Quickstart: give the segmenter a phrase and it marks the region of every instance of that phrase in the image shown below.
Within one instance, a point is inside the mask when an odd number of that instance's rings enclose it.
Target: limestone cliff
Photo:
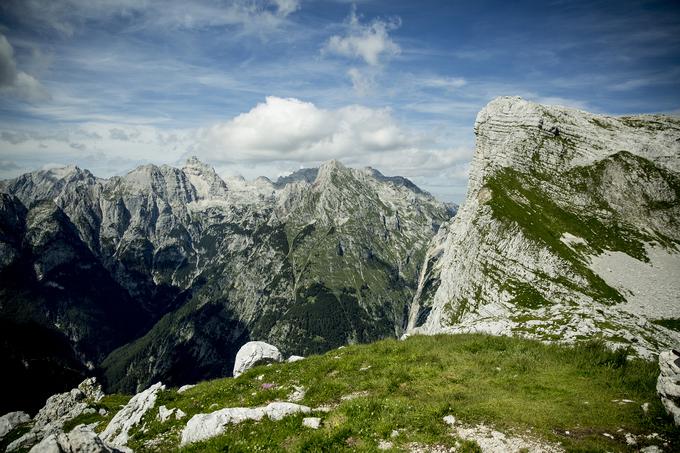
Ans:
[[[631,344],[643,356],[680,342],[679,334],[651,322],[660,318],[680,318],[680,188],[680,119],[664,116],[606,117],[561,107],[545,106],[510,97],[496,98],[479,113],[475,124],[476,144],[466,200],[456,217],[439,231],[429,248],[421,272],[417,294],[409,316],[409,333],[485,331],[500,334],[518,334],[545,340],[566,341],[601,338],[615,346]]]

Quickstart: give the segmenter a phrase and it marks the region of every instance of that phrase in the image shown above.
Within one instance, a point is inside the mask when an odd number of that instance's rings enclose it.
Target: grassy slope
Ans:
[[[454,445],[456,441],[441,417],[451,414],[466,424],[487,423],[504,432],[522,434],[531,428],[532,436],[552,442],[561,442],[568,451],[634,451],[625,444],[624,433],[643,434],[659,433],[676,445],[680,445],[680,435],[665,415],[654,388],[659,369],[654,363],[637,360],[626,360],[625,353],[608,351],[598,344],[585,344],[574,348],[540,343],[524,339],[478,335],[412,337],[405,341],[387,340],[368,345],[355,345],[293,363],[254,368],[237,379],[221,379],[204,382],[182,394],[171,389],[161,393],[157,404],[180,408],[190,416],[226,407],[263,405],[275,400],[285,400],[295,384],[305,386],[307,393],[302,403],[309,406],[336,405],[330,413],[315,413],[323,419],[322,429],[316,431],[301,427],[301,415],[278,422],[266,420],[227,427],[226,435],[186,447],[186,451],[375,451],[381,438],[391,440],[398,450],[413,442],[429,445]],[[180,431],[188,419],[161,423],[156,420],[157,410],[152,410],[145,416],[146,431],[134,433],[130,445],[136,452],[149,450],[147,442],[154,438],[157,451],[170,451],[177,448]],[[364,396],[348,401],[341,400],[341,396],[364,391]],[[648,414],[640,408],[643,402],[650,402]],[[395,428],[401,432],[394,440],[389,436]],[[636,402],[620,405],[616,400],[629,399]],[[262,389],[264,383],[276,384],[273,389]],[[608,439],[602,433],[611,433],[615,439]]]

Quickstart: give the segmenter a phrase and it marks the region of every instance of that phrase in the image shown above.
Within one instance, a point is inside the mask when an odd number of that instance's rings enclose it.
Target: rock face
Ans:
[[[28,432],[8,445],[7,451],[12,451],[22,448],[26,448],[41,441],[50,436],[57,436],[62,433],[64,424],[82,414],[91,405],[101,400],[105,396],[95,378],[88,378],[77,387],[68,392],[54,395],[48,398],[43,408],[38,412],[33,421],[33,425]]]
[[[52,434],[46,437],[32,448],[28,453],[71,453],[75,452],[92,453],[121,453],[129,451],[128,449],[118,449],[107,444],[91,429],[84,425],[78,425],[71,432],[67,433]]]
[[[401,335],[417,282],[419,266],[430,238],[452,214],[449,206],[439,202],[404,178],[386,177],[372,169],[352,169],[331,161],[316,169],[302,171],[273,183],[263,177],[251,182],[238,178],[221,179],[211,167],[191,158],[183,168],[144,165],[119,178],[101,179],[76,166],[35,172],[0,183],[0,350],[10,371],[12,394],[0,394],[0,411],[16,410],[27,402],[11,400],[24,385],[42,389],[46,375],[56,386],[33,402],[36,410],[48,395],[75,385],[95,366],[103,369],[108,390],[137,392],[160,380],[173,386],[231,374],[238,347],[254,337],[277,345],[285,355],[322,352],[348,342],[364,342]]]
[[[312,410],[309,407],[287,402],[274,402],[264,407],[248,408],[227,408],[207,414],[198,414],[193,416],[188,422],[181,435],[181,444],[184,445],[217,436],[223,433],[228,424],[237,424],[247,420],[254,420],[259,421],[265,416],[276,422],[288,416],[298,413],[308,413]]]
[[[18,426],[23,424],[29,422],[31,418],[27,413],[19,411],[15,411],[6,414],[0,417],[0,441],[5,437],[5,435]]]
[[[660,349],[680,344],[679,334],[650,322],[651,318],[680,317],[680,296],[680,261],[680,119],[664,116],[606,117],[566,108],[543,106],[515,98],[496,98],[480,112],[475,123],[476,149],[471,168],[466,201],[454,219],[441,228],[427,251],[408,322],[408,333],[470,332],[481,331],[496,334],[517,334],[549,341],[573,341],[601,336],[613,346],[630,345],[647,358]]]
[[[164,390],[165,386],[159,382],[132,397],[128,403],[114,416],[100,436],[104,441],[116,446],[124,446],[127,444],[130,429],[138,424],[146,413],[148,411],[154,407],[159,391]]]
[[[676,425],[680,426],[680,352],[674,350],[662,352],[659,357],[660,374],[657,381],[657,391],[668,414],[672,416]]]
[[[261,341],[251,341],[242,346],[239,350],[236,356],[233,372],[233,376],[237,377],[249,369],[257,365],[275,362],[279,362],[283,361],[283,356],[276,347]]]

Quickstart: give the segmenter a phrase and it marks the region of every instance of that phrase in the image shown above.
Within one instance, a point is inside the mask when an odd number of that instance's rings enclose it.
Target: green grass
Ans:
[[[623,433],[644,434],[659,433],[675,446],[680,445],[679,433],[665,414],[655,391],[658,368],[655,363],[626,357],[626,351],[611,352],[599,343],[588,343],[573,347],[550,345],[526,339],[480,335],[413,336],[405,341],[385,340],[368,345],[354,345],[293,363],[258,367],[235,379],[228,378],[204,382],[179,395],[173,388],[160,393],[157,405],[180,408],[190,416],[229,407],[264,405],[272,401],[284,400],[296,384],[308,390],[302,404],[312,407],[331,405],[333,411],[313,413],[323,419],[322,428],[316,431],[301,427],[302,415],[290,417],[278,422],[267,420],[230,425],[222,436],[185,447],[182,451],[375,451],[380,440],[392,440],[397,451],[405,449],[409,443],[454,446],[457,440],[441,419],[450,414],[466,424],[484,423],[506,433],[524,434],[530,428],[535,438],[562,444],[569,451],[634,451],[626,445]],[[135,451],[173,451],[177,449],[182,428],[188,419],[160,423],[156,418],[157,410],[152,410],[143,419],[145,430],[134,433],[129,444]],[[362,391],[362,397],[347,401],[342,396]],[[474,443],[466,443],[462,451],[477,451]],[[615,400],[630,399],[636,403],[620,405]],[[644,413],[640,404],[650,402],[649,413]],[[276,384],[273,389],[262,389],[262,383]],[[605,432],[614,435],[613,441],[603,436]],[[399,436],[391,438],[392,430],[399,430]]]
[[[652,320],[652,322],[663,327],[680,332],[680,318],[667,318],[669,319],[664,319]]]
[[[64,431],[68,432],[80,424],[90,424],[98,421],[99,423],[95,430],[99,432],[103,430],[108,423],[113,417],[129,400],[132,397],[128,395],[112,394],[111,395],[107,395],[97,403],[91,406],[96,412],[92,414],[82,414],[75,418],[66,422],[63,427]],[[106,415],[102,416],[97,413],[101,409],[106,409]]]

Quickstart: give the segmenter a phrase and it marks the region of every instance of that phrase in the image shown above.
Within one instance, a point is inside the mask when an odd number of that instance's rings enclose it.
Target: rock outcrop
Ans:
[[[650,321],[679,317],[680,271],[680,119],[665,116],[607,117],[561,107],[544,106],[516,98],[497,98],[479,112],[475,125],[476,145],[465,202],[454,219],[441,228],[426,253],[408,323],[408,333],[483,332],[508,335],[515,334],[550,341],[571,342],[600,336],[613,347],[630,345],[640,354],[648,358],[660,349],[680,344],[680,334]]]
[[[238,377],[246,371],[254,366],[269,363],[283,361],[283,357],[278,348],[262,341],[252,341],[243,345],[239,350],[236,356],[233,372],[233,377]]]
[[[659,357],[660,374],[657,381],[657,391],[661,399],[661,401],[668,414],[672,416],[676,425],[680,426],[680,352],[674,350],[662,352]]]
[[[249,408],[236,407],[238,408],[226,408],[207,414],[198,414],[193,416],[188,422],[181,435],[181,445],[185,445],[191,443],[201,441],[222,434],[225,430],[227,425],[240,423],[246,420],[254,420],[258,421],[265,417],[278,421],[288,416],[300,413],[308,413],[312,410],[309,407],[287,402],[275,402],[263,407]]]
[[[24,412],[18,411],[14,411],[6,414],[0,417],[0,441],[11,431],[15,428],[21,425],[30,421],[31,419],[30,415]]]
[[[77,387],[68,392],[54,395],[48,398],[44,406],[33,419],[33,425],[28,432],[8,445],[7,451],[12,451],[23,448],[27,448],[50,436],[57,436],[62,433],[64,424],[80,415],[91,406],[101,400],[105,396],[95,378],[88,378]]]
[[[87,453],[129,453],[132,451],[126,448],[120,449],[109,445],[104,441],[90,428],[85,425],[79,425],[68,433],[50,434],[32,448],[28,453],[74,453],[78,452]]]
[[[126,446],[129,438],[129,433],[130,429],[139,424],[142,418],[148,411],[154,407],[159,392],[165,389],[165,386],[159,382],[132,397],[128,403],[114,416],[100,436],[106,442],[115,446]]]

